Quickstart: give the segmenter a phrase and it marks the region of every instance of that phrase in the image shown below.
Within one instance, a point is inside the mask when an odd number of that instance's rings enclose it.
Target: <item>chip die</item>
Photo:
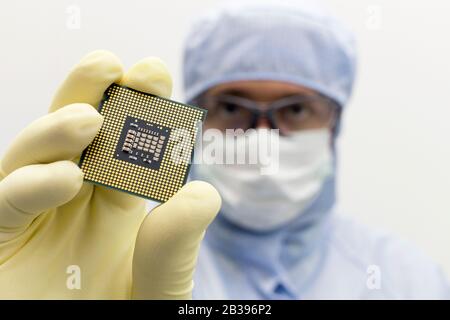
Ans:
[[[206,110],[135,90],[121,85],[113,84],[105,92],[98,111],[104,116],[104,122],[98,134],[82,154],[79,165],[83,172],[86,181],[123,191],[135,195],[164,203],[186,183],[198,131],[206,116]]]

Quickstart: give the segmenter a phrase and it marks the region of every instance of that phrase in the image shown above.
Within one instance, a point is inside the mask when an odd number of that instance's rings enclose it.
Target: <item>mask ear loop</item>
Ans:
[[[333,102],[330,103],[332,103],[333,113],[334,113],[332,126],[331,130],[333,138],[334,139],[338,137],[340,133],[342,118],[341,120],[342,112],[342,107],[339,105]]]
[[[334,110],[333,125],[332,123],[331,134],[332,132],[331,141],[331,145],[334,161],[334,165],[336,166],[337,164],[336,149],[336,143],[338,136],[339,136],[342,124],[342,108],[338,103],[333,100],[328,98],[330,102],[331,106]]]

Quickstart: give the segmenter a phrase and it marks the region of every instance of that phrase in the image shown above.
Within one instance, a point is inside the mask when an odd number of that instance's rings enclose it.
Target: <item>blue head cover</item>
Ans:
[[[317,4],[317,0],[277,1],[259,0],[255,2],[243,1],[229,3],[198,19],[187,37],[184,55],[184,85],[186,100],[190,101],[213,86],[228,82],[243,80],[275,80],[297,84],[310,88],[334,100],[343,108],[350,97],[355,76],[356,52],[352,33]],[[235,261],[244,261],[262,266],[268,270],[279,270],[282,263],[285,267],[302,261],[308,261],[307,256],[321,243],[320,238],[326,236],[329,213],[335,202],[335,176],[331,176],[325,183],[319,195],[304,214],[294,222],[271,234],[258,234],[231,224],[223,217],[219,216],[210,227],[206,239],[218,252],[223,252]],[[192,176],[196,176],[194,165]]]
[[[355,47],[352,33],[319,5],[317,1],[298,0],[294,1],[268,1],[261,0],[232,2],[213,11],[197,20],[186,39],[184,58],[184,87],[187,102],[206,90],[218,84],[239,80],[279,80],[301,85],[315,90],[333,99],[342,106],[346,104],[351,93],[355,75]]]

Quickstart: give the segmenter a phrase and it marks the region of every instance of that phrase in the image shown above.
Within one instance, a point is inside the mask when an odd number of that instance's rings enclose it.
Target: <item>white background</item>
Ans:
[[[450,2],[446,0],[418,1],[414,0],[327,0],[331,7],[355,30],[359,43],[359,74],[354,97],[345,114],[343,133],[339,142],[340,151],[339,208],[371,225],[383,227],[413,241],[441,264],[450,276],[450,171],[448,167],[450,160],[450,82],[448,78],[450,74]],[[155,1],[133,0],[119,1],[103,0],[45,1],[3,1],[0,5],[0,91],[1,125],[0,152],[4,151],[8,143],[26,124],[45,113],[52,94],[70,67],[89,51],[99,48],[111,50],[121,57],[126,67],[145,56],[154,55],[165,60],[174,77],[174,98],[182,99],[180,71],[182,40],[193,16],[220,2],[209,0],[173,0]],[[80,29],[70,24],[71,4],[80,10]]]

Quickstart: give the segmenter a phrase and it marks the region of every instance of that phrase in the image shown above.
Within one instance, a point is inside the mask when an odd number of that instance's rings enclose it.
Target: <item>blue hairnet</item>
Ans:
[[[283,81],[301,85],[314,90],[335,100],[339,105],[344,106],[350,97],[355,75],[356,54],[352,33],[314,1],[299,0],[295,1],[261,1],[242,1],[229,3],[212,12],[203,16],[197,20],[186,39],[184,57],[184,87],[186,100],[190,101],[213,86],[223,83],[242,80],[272,80]]]

